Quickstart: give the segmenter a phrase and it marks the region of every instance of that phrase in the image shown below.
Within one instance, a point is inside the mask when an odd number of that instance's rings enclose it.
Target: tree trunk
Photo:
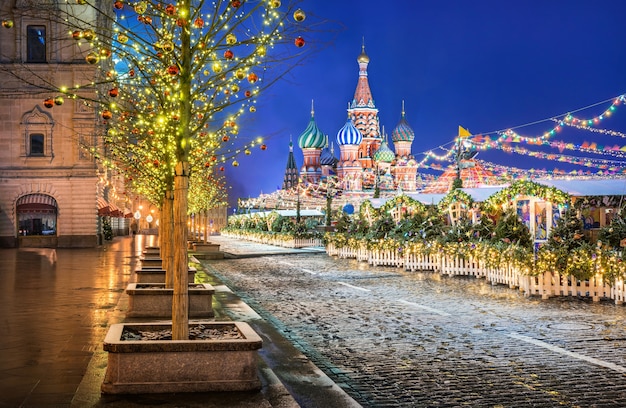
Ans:
[[[166,190],[163,202],[160,228],[162,237],[161,256],[163,263],[163,268],[166,272],[165,282],[166,288],[170,289],[174,286],[173,269],[174,259],[172,242],[173,236],[173,206],[174,192],[171,190]]]
[[[175,171],[174,192],[173,209],[174,227],[172,243],[174,255],[173,260],[173,281],[174,285],[173,290],[172,315],[172,340],[188,340],[188,309],[189,305],[188,292],[188,263],[187,240],[188,231],[186,222],[187,218],[187,210],[188,204],[187,199],[190,167],[188,162],[178,162]]]

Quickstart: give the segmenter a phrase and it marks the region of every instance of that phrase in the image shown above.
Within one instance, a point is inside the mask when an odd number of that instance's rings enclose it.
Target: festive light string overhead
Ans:
[[[519,128],[548,121],[553,121],[557,123],[550,131],[544,132],[541,136],[529,137],[520,135],[511,128],[506,130],[486,133],[463,138],[464,148],[470,150],[479,150],[498,149],[510,153],[515,153],[542,159],[554,160],[571,164],[597,168],[603,170],[602,175],[608,171],[615,172],[621,172],[626,164],[620,160],[616,160],[580,157],[532,151],[520,147],[513,148],[508,143],[526,143],[530,145],[545,146],[558,149],[560,153],[564,150],[571,150],[599,155],[608,155],[619,159],[626,157],[626,147],[614,146],[605,146],[594,143],[585,142],[581,144],[569,143],[562,141],[548,141],[553,135],[562,130],[565,125],[590,130],[615,112],[620,105],[626,101],[625,95],[620,95],[614,98],[591,105],[563,115],[515,127]],[[419,163],[419,167],[426,169],[443,170],[443,166],[436,164],[427,164],[431,160],[453,162],[455,159],[456,149],[447,149],[443,146],[438,147],[446,152],[440,155],[430,151],[424,153],[424,159]],[[582,111],[610,101],[611,105],[601,114],[589,119],[582,119],[574,116],[573,113]],[[603,130],[597,133],[603,133],[622,137],[622,133]],[[490,133],[500,135],[497,139],[493,140],[489,138]],[[455,145],[461,141],[457,139]],[[560,174],[556,170],[554,174]],[[502,168],[499,173],[503,173]]]

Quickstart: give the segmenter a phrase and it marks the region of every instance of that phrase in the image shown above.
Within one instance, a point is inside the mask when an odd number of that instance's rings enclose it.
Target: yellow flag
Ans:
[[[459,126],[458,135],[460,137],[467,137],[471,136],[471,134],[469,130],[464,128],[461,126]]]

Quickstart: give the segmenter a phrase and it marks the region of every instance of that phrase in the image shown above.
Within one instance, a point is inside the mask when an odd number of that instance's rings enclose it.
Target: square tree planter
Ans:
[[[172,313],[172,307],[173,289],[165,288],[165,283],[146,283],[142,284],[132,283],[127,286],[126,292],[129,297],[128,309],[126,313],[126,317],[171,317]],[[189,318],[214,317],[214,312],[212,308],[212,297],[214,293],[214,288],[209,284],[196,284],[190,283],[188,295],[189,297]]]
[[[200,322],[190,324],[190,329],[201,324],[206,328],[229,329],[236,329],[240,338],[222,339],[199,339],[178,341],[168,340],[122,340],[125,329],[146,331],[171,329],[171,324],[146,323],[142,324],[115,324],[111,326],[104,340],[104,350],[108,352],[108,362],[104,380],[100,390],[107,394],[129,394],[259,390],[261,385],[257,372],[257,350],[262,347],[262,340],[246,322]]]
[[[155,267],[162,268],[162,259],[158,256],[154,255],[152,256],[145,256],[140,258],[141,263],[143,268],[144,267]]]
[[[193,249],[195,252],[195,257],[201,259],[211,260],[224,259],[224,253],[219,251],[220,246],[219,244],[209,243],[197,242],[193,244]]]
[[[135,270],[136,278],[136,283],[165,283],[165,279],[166,271],[162,269],[156,268],[144,268]],[[193,283],[195,278],[196,268],[190,267],[188,270],[188,282]]]
[[[152,257],[159,257],[160,255],[160,248],[158,247],[146,247],[143,252],[144,257],[145,256]]]

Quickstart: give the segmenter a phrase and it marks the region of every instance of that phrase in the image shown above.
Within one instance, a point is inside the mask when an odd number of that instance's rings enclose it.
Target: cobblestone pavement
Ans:
[[[555,298],[550,299],[526,298],[518,291],[504,286],[493,286],[481,279],[462,277],[447,277],[429,272],[407,272],[400,269],[370,266],[365,263],[328,257],[324,254],[278,255],[203,263],[266,320],[273,321],[277,328],[322,370],[364,407],[557,407],[626,407],[626,308],[607,302],[594,303],[588,300]]]

